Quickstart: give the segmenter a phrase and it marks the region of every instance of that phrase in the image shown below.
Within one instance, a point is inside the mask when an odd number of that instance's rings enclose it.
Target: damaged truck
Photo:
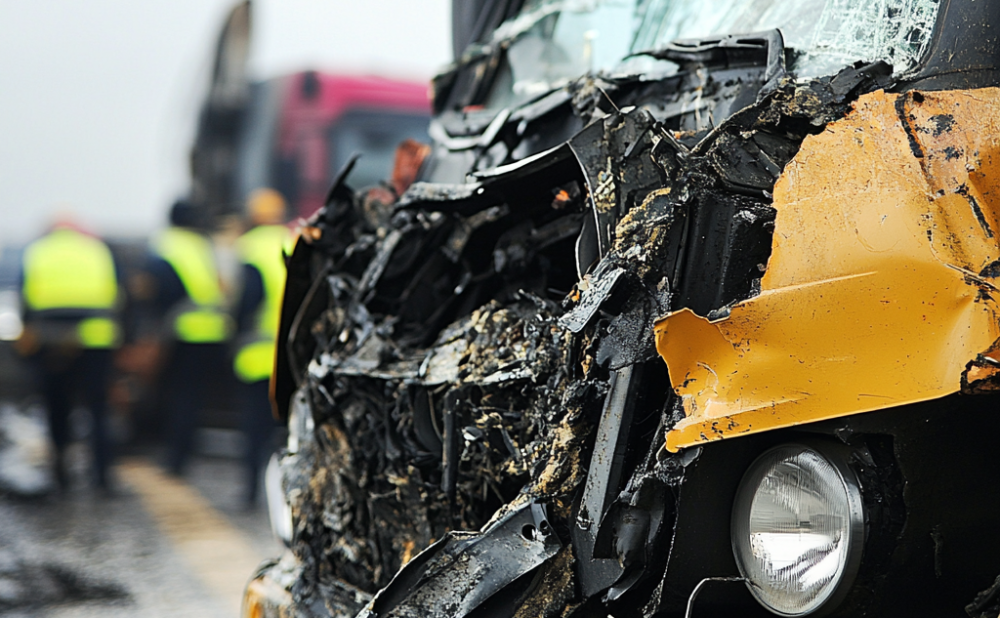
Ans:
[[[594,616],[990,616],[1000,614],[1000,289],[1000,3],[984,0],[478,0],[454,3],[456,61],[433,81],[432,144],[400,147],[390,183],[353,189],[348,164],[290,254],[272,394],[290,439],[270,470],[273,519],[289,550],[261,567],[246,588],[243,615],[257,617],[444,618]]]

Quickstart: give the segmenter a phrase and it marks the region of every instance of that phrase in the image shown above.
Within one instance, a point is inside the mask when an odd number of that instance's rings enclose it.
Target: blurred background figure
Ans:
[[[152,285],[148,293],[150,307],[159,325],[161,339],[166,345],[162,381],[168,440],[167,468],[172,474],[181,475],[194,446],[194,437],[211,383],[220,379],[218,369],[231,328],[231,322],[224,310],[224,298],[211,242],[199,229],[198,210],[185,200],[178,200],[170,210],[170,225],[154,240],[147,270]]]
[[[427,126],[430,109],[425,80],[304,69],[262,76],[250,74],[252,9],[246,2],[235,4],[225,20],[218,39],[190,153],[189,186],[182,192],[187,198],[174,207],[172,227],[154,246],[157,250],[146,271],[129,279],[130,298],[137,304],[133,341],[123,356],[123,369],[140,388],[133,389],[130,420],[136,437],[151,442],[167,436],[167,468],[181,474],[190,453],[244,457],[253,470],[270,454],[271,415],[262,413],[267,401],[244,388],[264,392],[272,361],[273,345],[264,351],[264,329],[258,328],[263,303],[275,303],[284,285],[271,286],[271,275],[251,253],[290,219],[307,218],[321,208],[330,184],[355,153],[364,152],[349,178],[353,187],[374,186],[391,174],[397,143],[407,138],[428,141]],[[210,300],[214,311],[224,303],[241,325],[240,340],[232,351],[240,358],[226,359],[221,339],[194,341],[175,329],[179,303],[196,301],[195,281],[182,280],[181,263],[212,264],[215,275],[203,278],[222,281],[204,299],[238,293],[225,302]],[[266,354],[266,373],[233,371],[231,360],[242,366]],[[162,240],[170,238],[182,260],[165,259]],[[238,241],[250,217],[253,233]],[[257,417],[249,417],[250,400],[257,400]],[[284,268],[276,251],[273,264]],[[249,488],[242,497],[254,497]]]
[[[101,240],[81,230],[68,215],[63,215],[47,234],[30,244],[24,251],[22,265],[23,330],[19,343],[19,350],[33,362],[48,412],[49,428],[54,450],[54,475],[61,490],[67,490],[70,484],[65,455],[71,438],[70,415],[76,394],[81,395],[92,419],[90,432],[94,480],[99,489],[110,490],[109,469],[113,456],[107,421],[107,393],[113,350],[120,344],[121,334],[117,316],[119,289],[117,269],[110,250]]]
[[[276,336],[279,324],[281,303],[286,277],[284,254],[290,247],[290,235],[285,223],[286,204],[282,195],[273,189],[263,188],[252,192],[247,204],[247,214],[252,227],[238,239],[236,245],[241,267],[241,292],[234,308],[237,331],[234,372],[240,383],[238,400],[241,410],[241,422],[245,437],[245,462],[247,474],[246,505],[251,508],[256,505],[261,472],[274,447],[275,422],[269,398],[269,381],[273,368]]]
[[[165,486],[194,488],[240,530],[262,546],[260,555],[245,566],[211,564],[237,574],[228,591],[239,601],[246,576],[261,558],[275,554],[266,515],[245,510],[249,461],[261,462],[271,450],[268,426],[251,438],[251,410],[269,421],[261,392],[267,379],[241,381],[234,370],[237,352],[244,361],[262,330],[266,299],[254,306],[240,282],[245,271],[257,270],[262,298],[268,297],[268,273],[237,240],[247,229],[247,200],[258,187],[279,191],[286,204],[285,221],[308,217],[321,207],[331,182],[355,152],[364,151],[349,180],[353,189],[373,185],[390,176],[396,145],[405,138],[428,142],[428,79],[450,60],[450,0],[351,2],[339,0],[122,0],[84,3],[0,2],[0,136],[0,182],[4,196],[0,229],[0,565],[34,564],[58,555],[60,573],[69,568],[79,582],[113,578],[129,590],[133,603],[93,610],[112,616],[144,614],[236,615],[217,609],[198,579],[203,572],[165,556],[173,547],[157,540],[150,518],[136,516],[139,488],[158,495]],[[114,357],[104,423],[94,425],[115,446],[117,479],[123,487],[113,503],[72,491],[67,500],[21,502],[13,496],[38,496],[52,489],[47,413],[39,365],[46,356],[33,328],[22,338],[23,249],[68,201],[113,253],[119,294],[113,317],[125,341],[104,355]],[[198,278],[182,274],[188,265],[218,272],[221,303],[208,302],[210,309],[245,315],[240,342],[191,342],[176,318],[200,307],[185,285]],[[23,587],[10,606],[10,571],[0,572],[0,614],[58,601],[58,613],[75,613],[63,587],[35,585],[37,570],[18,568]],[[88,458],[89,422],[79,384],[70,416],[73,440],[63,460],[75,482]],[[191,208],[178,208],[176,231],[195,230],[168,261],[158,235],[174,197],[184,195]],[[158,474],[147,458],[185,472],[183,482]],[[160,481],[140,484],[128,475],[140,465],[155,472]],[[170,595],[161,593],[168,581],[179,582]],[[176,578],[161,577],[167,569],[176,569]],[[27,363],[17,348],[32,352]]]

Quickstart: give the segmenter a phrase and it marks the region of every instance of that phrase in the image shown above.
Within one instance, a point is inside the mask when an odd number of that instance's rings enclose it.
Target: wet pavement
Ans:
[[[67,618],[142,616],[146,618],[237,616],[242,588],[259,560],[279,555],[282,546],[272,537],[263,505],[249,512],[243,502],[242,469],[235,458],[196,457],[183,481],[164,475],[149,457],[123,458],[116,468],[119,489],[109,498],[87,487],[80,469],[75,487],[66,494],[27,499],[0,495],[0,615],[21,618],[41,616]]]

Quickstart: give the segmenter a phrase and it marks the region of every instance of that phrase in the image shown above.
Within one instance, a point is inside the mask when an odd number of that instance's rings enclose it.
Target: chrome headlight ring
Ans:
[[[765,452],[750,465],[739,486],[732,513],[731,538],[736,562],[754,597],[771,612],[783,616],[817,615],[836,608],[850,589],[860,566],[865,533],[863,499],[857,477],[847,464],[847,456],[838,449],[823,446],[790,443],[775,447]]]

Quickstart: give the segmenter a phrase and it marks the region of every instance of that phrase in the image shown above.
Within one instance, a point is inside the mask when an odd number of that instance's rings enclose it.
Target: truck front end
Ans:
[[[414,182],[397,196],[349,189],[349,166],[303,235],[290,261],[273,395],[293,435],[280,461],[279,511],[287,507],[289,555],[259,572],[246,593],[248,615],[347,616],[784,615],[996,615],[1000,572],[1000,460],[993,443],[1000,330],[995,298],[1000,270],[1000,205],[994,185],[1000,111],[996,55],[1000,6],[973,0],[659,1],[536,1],[483,4],[462,58],[435,80],[434,142]]]

